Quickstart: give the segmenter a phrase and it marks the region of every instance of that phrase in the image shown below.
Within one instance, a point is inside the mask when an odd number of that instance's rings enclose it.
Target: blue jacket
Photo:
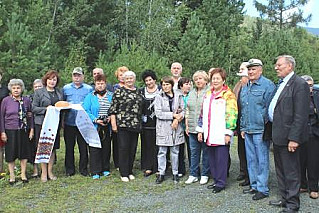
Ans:
[[[249,82],[242,89],[240,93],[241,117],[240,130],[250,134],[255,133],[264,133],[264,126],[268,120],[268,108],[272,98],[275,92],[275,86],[273,82],[263,76],[261,76],[258,80],[253,83]]]
[[[97,126],[99,126],[95,123],[94,122],[98,117],[99,112],[100,108],[97,95],[95,95],[93,91],[86,96],[82,105],[84,109],[90,118],[91,120],[94,124],[97,129]],[[107,91],[107,98],[110,103],[111,103],[112,99],[113,93],[109,91]]]

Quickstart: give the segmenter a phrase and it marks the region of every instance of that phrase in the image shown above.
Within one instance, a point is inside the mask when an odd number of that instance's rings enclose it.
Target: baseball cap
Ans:
[[[73,69],[72,74],[78,74],[83,75],[83,69],[81,67],[77,67]]]

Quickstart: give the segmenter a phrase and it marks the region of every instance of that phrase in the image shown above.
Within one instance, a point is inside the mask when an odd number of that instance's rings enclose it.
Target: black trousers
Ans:
[[[127,177],[131,174],[133,174],[133,166],[135,158],[137,146],[138,138],[138,133],[136,132],[119,129],[118,132],[117,137],[119,148],[119,167],[120,173],[122,177]]]
[[[101,143],[102,148],[89,147],[90,154],[89,159],[90,157],[90,170],[92,175],[97,174],[99,174],[105,171],[110,171],[110,164],[111,146],[111,142],[110,131],[108,127],[99,127],[98,131]]]
[[[77,141],[80,156],[79,165],[79,172],[83,175],[88,175],[88,151],[87,144],[76,126],[70,126],[66,125],[64,126],[64,130],[65,150],[66,148],[65,157],[65,166],[66,174],[75,174],[74,150],[75,144]]]
[[[299,210],[300,204],[300,191],[299,193],[300,185],[300,158],[299,160],[300,152],[300,148],[297,148],[295,152],[289,152],[287,146],[280,146],[274,145],[274,156],[276,175],[277,175],[279,192],[282,198],[286,203],[287,207],[295,210]]]
[[[310,188],[309,189],[310,192],[318,192],[318,187],[319,165],[319,137],[315,136],[316,135],[311,134],[307,143],[303,144],[300,148],[300,152],[301,174],[301,188],[306,189]]]
[[[185,131],[184,133],[185,143],[181,144],[179,146],[179,156],[178,174],[182,174],[184,175],[186,174],[185,157],[185,144],[186,144],[187,151],[187,155],[189,163],[188,165],[190,166],[190,159],[191,159],[190,155],[190,151],[189,138]]]
[[[156,130],[154,129],[143,129],[141,135],[141,169],[148,170],[152,170],[152,172],[157,172],[158,168],[157,160],[158,148],[156,145]]]
[[[114,166],[115,168],[119,168],[119,152],[117,138],[117,134],[116,132],[112,132],[111,138],[112,142],[112,155]]]
[[[238,143],[237,141],[238,149],[238,154],[240,166],[240,175],[244,175],[245,179],[249,181],[249,177],[247,167],[246,153],[245,148],[245,141],[241,136],[240,132],[238,130]]]

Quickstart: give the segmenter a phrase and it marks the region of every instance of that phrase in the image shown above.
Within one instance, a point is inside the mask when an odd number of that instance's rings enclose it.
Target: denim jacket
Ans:
[[[255,133],[264,133],[264,126],[268,121],[268,108],[275,91],[275,86],[273,82],[263,76],[261,76],[258,80],[253,83],[249,82],[242,89],[240,93],[241,116],[240,120],[240,130],[250,134]]]

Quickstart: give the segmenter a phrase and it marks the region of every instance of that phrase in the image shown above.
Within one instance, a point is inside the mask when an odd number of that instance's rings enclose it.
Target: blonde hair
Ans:
[[[199,76],[202,76],[207,83],[209,81],[209,77],[207,73],[206,72],[202,70],[199,70],[197,71],[193,74],[193,78],[192,76],[193,81],[195,81],[195,78]]]
[[[117,77],[118,79],[118,76],[120,72],[125,73],[126,71],[130,71],[129,70],[126,66],[121,66],[120,68],[119,66],[115,72],[116,79]]]

